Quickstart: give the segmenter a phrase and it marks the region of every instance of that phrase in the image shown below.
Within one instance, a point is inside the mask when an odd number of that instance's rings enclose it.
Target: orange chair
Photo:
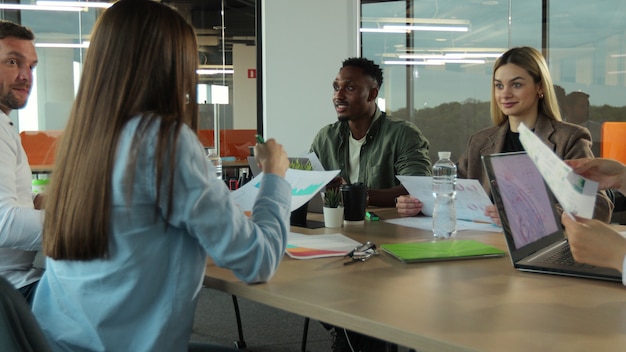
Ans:
[[[626,164],[626,122],[605,122],[602,124],[601,137],[602,135],[601,144],[601,156],[604,158],[614,159]]]
[[[601,157],[606,158],[614,159],[626,164],[626,122],[603,122],[601,130]],[[626,207],[624,195],[614,190],[607,190],[607,194],[613,201],[615,208],[611,220],[612,223],[626,224]]]
[[[31,168],[42,169],[50,168],[54,165],[55,161],[56,148],[58,140],[62,133],[62,130],[50,130],[46,131],[22,131],[20,134],[21,141],[27,155]]]
[[[256,130],[248,129],[237,129],[233,130],[220,130],[220,157],[226,157],[228,156],[233,157],[237,160],[246,160],[249,155],[250,155],[249,146],[254,146],[256,142],[255,138]],[[206,130],[198,130],[198,137],[203,146],[208,147],[214,146],[214,130],[204,129]]]

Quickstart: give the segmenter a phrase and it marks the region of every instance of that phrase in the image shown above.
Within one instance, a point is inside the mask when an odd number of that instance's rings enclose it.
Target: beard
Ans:
[[[0,104],[7,107],[12,110],[20,109],[24,107],[25,106],[27,101],[26,100],[22,101],[18,100],[13,93],[13,92],[10,91],[4,95],[0,96]]]
[[[338,119],[339,122],[346,122],[350,120],[350,117],[346,116],[339,116]]]

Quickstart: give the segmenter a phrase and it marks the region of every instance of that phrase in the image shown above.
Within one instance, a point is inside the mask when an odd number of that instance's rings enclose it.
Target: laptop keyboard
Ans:
[[[591,268],[595,266],[576,262],[574,259],[570,250],[569,246],[564,245],[552,251],[551,251],[549,255],[546,255],[538,260],[543,263],[565,265],[570,266]]]

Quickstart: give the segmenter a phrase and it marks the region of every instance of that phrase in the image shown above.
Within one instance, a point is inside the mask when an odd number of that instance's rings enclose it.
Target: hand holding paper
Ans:
[[[455,202],[457,215],[457,219],[475,221],[487,222],[492,223],[491,219],[484,214],[486,207],[492,204],[481,184],[476,179],[457,179],[456,195]],[[432,177],[424,176],[402,176],[398,175],[397,177],[410,194],[412,196],[419,199],[423,204],[422,213],[428,216],[432,216],[434,205],[434,199],[432,191]]]
[[[310,200],[315,195],[331,180],[339,173],[339,170],[329,171],[309,171],[288,169],[285,178],[292,187],[292,196],[291,211],[295,210]],[[259,186],[264,174],[262,172],[243,186],[232,192],[235,202],[242,211],[251,211],[258,192]]]
[[[565,212],[581,217],[591,219],[593,216],[596,194],[598,190],[598,183],[577,174],[551,150],[527,127],[522,122],[519,127],[520,140],[530,158],[533,162]]]
[[[622,194],[626,194],[626,165],[616,160],[603,158],[584,158],[580,159],[565,160],[564,162],[573,169],[574,172],[599,183],[599,189],[614,189],[619,190]]]

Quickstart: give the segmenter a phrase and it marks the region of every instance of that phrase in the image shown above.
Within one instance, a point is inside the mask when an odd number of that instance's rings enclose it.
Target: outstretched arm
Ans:
[[[567,160],[565,162],[577,173],[585,177],[598,182],[600,189],[607,189],[611,188],[619,190],[622,194],[626,194],[626,166],[620,162],[615,160],[599,158],[585,158],[581,159]]]

